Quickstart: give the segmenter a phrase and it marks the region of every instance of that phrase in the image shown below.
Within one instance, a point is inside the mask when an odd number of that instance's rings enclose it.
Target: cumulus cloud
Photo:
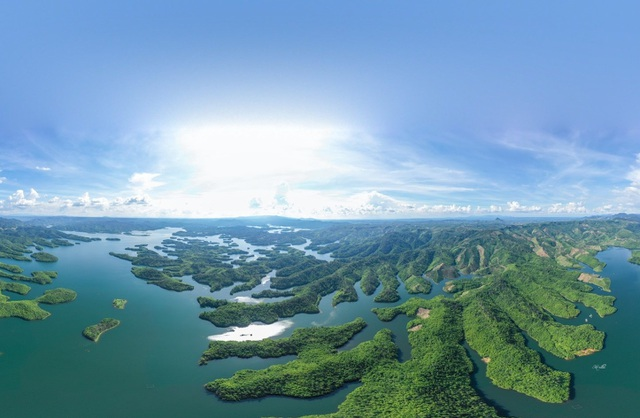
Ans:
[[[470,205],[463,206],[459,205],[452,204],[450,205],[428,205],[422,206],[417,209],[417,212],[421,213],[436,214],[471,214],[472,210]]]
[[[109,200],[103,197],[95,198],[91,198],[88,192],[86,192],[81,196],[77,200],[73,202],[72,206],[77,207],[91,208],[106,209],[109,207]]]
[[[548,213],[557,214],[572,214],[587,213],[587,209],[582,202],[569,202],[565,204],[559,203],[554,203],[547,209]]]
[[[35,206],[38,202],[37,201],[40,196],[38,192],[35,189],[31,188],[28,194],[25,194],[24,190],[18,190],[9,197],[8,205],[19,208],[23,208]]]
[[[115,206],[119,206],[142,205],[150,205],[151,203],[149,196],[131,196],[133,197],[123,198],[119,197],[113,200],[112,205]]]
[[[478,214],[502,213],[501,212],[503,211],[503,207],[498,205],[491,205],[487,207],[477,206],[474,213]]]
[[[542,209],[542,207],[533,205],[529,206],[522,205],[517,201],[509,201],[511,202],[507,202],[507,211],[512,212],[540,212]]]
[[[428,216],[468,215],[473,213],[471,205],[443,204],[428,205],[424,204],[420,205],[414,202],[409,202],[394,198],[378,191],[369,191],[355,194],[339,205],[328,205],[317,211],[312,215],[322,217],[367,218],[369,217],[374,218],[378,217],[385,218],[419,217]]]

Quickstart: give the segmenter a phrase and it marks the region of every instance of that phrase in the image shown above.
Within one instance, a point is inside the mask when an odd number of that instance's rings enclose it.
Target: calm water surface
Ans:
[[[546,363],[557,369],[572,373],[574,388],[572,400],[559,405],[546,404],[517,393],[497,388],[491,384],[485,376],[486,367],[475,353],[471,354],[478,369],[475,377],[479,389],[505,411],[515,416],[537,418],[570,417],[582,418],[609,417],[637,417],[640,413],[640,358],[638,349],[640,345],[640,266],[629,263],[630,251],[620,248],[611,248],[600,253],[597,258],[608,264],[600,275],[611,278],[611,294],[617,298],[615,305],[618,309],[615,314],[601,319],[593,309],[580,307],[582,312],[579,317],[565,323],[584,324],[586,319],[598,329],[606,332],[605,349],[592,355],[565,361],[545,352],[544,357]],[[537,344],[533,341],[529,341],[531,348],[538,349]]]
[[[55,264],[19,263],[28,275],[33,270],[57,270],[60,276],[50,286],[33,285],[28,298],[35,298],[48,288],[67,287],[77,291],[79,297],[70,304],[43,307],[54,315],[43,321],[29,322],[13,318],[0,320],[0,401],[2,417],[201,417],[205,416],[226,417],[292,416],[332,412],[358,384],[352,384],[330,396],[309,400],[278,397],[238,403],[222,402],[202,389],[205,383],[220,377],[228,377],[240,368],[260,368],[289,361],[292,357],[268,360],[258,359],[229,359],[211,362],[206,366],[198,366],[199,355],[207,348],[207,336],[228,332],[199,319],[200,308],[196,296],[212,295],[207,287],[184,278],[196,287],[192,292],[172,292],[147,284],[130,273],[130,263],[108,255],[109,251],[124,252],[125,247],[146,243],[152,248],[171,236],[172,230],[153,231],[149,236],[117,235],[122,241],[105,241],[106,234],[96,235],[104,240],[50,250],[60,258]],[[618,297],[616,315],[603,319],[595,316],[589,321],[608,334],[605,351],[588,357],[565,362],[548,355],[544,359],[554,367],[574,373],[576,397],[564,405],[546,405],[523,396],[493,387],[484,376],[483,363],[478,361],[476,384],[483,394],[509,413],[523,417],[568,417],[635,416],[640,403],[640,362],[636,354],[640,333],[635,324],[640,312],[640,268],[626,262],[630,252],[622,249],[609,249],[599,256],[608,265],[602,274],[611,277],[613,294]],[[381,323],[369,310],[377,305],[357,287],[360,301],[331,307],[331,294],[320,302],[321,313],[316,315],[301,314],[291,319],[294,324],[281,335],[289,336],[294,328],[315,325],[338,325],[360,316],[370,324],[346,348],[371,338],[383,326],[393,330],[404,361],[410,357],[405,327],[408,318],[400,317],[390,323]],[[105,317],[121,319],[121,325],[105,334],[97,344],[82,337],[81,330]],[[115,310],[110,303],[115,298],[128,299],[126,310]],[[223,289],[213,297],[227,297],[229,289]],[[576,323],[580,323],[592,312],[586,309]],[[442,284],[434,286],[433,294],[442,294]],[[593,370],[593,364],[607,364],[604,370]],[[24,297],[6,292],[14,301]],[[249,296],[249,291],[233,296]]]

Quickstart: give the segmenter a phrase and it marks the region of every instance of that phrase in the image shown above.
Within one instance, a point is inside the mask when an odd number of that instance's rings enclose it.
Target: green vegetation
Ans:
[[[0,270],[0,277],[7,278],[16,281],[24,281],[31,282],[39,284],[50,284],[57,276],[57,272],[51,271],[35,271],[31,273],[31,276],[27,276],[20,274],[14,274],[6,273]]]
[[[50,228],[45,225],[28,224],[24,222],[4,219],[0,219],[0,258],[6,258],[18,261],[32,261],[32,258],[28,257],[32,252],[31,247],[42,248],[44,247],[51,248],[74,245],[68,240],[82,241],[83,243],[91,239],[63,232],[54,228]],[[13,273],[19,274],[18,272],[10,270]]]
[[[210,297],[199,297],[198,296],[197,301],[202,308],[208,307],[211,308],[217,308],[228,303],[230,303],[225,299],[217,299]]]
[[[594,285],[608,292],[612,284],[608,278],[578,271],[585,264],[598,273],[604,266],[596,254],[609,246],[623,246],[634,250],[632,261],[640,261],[640,224],[635,217],[617,217],[605,220],[596,219],[520,224],[504,222],[406,222],[316,223],[304,221],[280,234],[268,233],[269,228],[254,227],[256,221],[184,222],[183,230],[153,249],[141,244],[126,250],[130,253],[112,255],[131,263],[133,275],[148,282],[171,290],[189,290],[193,287],[178,280],[186,275],[215,291],[229,287],[231,293],[252,291],[269,274],[271,288],[253,294],[258,298],[278,298],[254,305],[202,297],[197,301],[205,310],[199,316],[217,326],[244,326],[254,322],[270,323],[302,313],[316,313],[321,299],[331,294],[333,304],[357,300],[356,285],[373,301],[390,304],[399,300],[398,288],[403,285],[409,293],[428,294],[434,282],[454,279],[444,286],[454,297],[429,299],[413,298],[398,306],[378,307],[373,311],[384,321],[403,313],[411,317],[408,329],[412,352],[411,360],[399,364],[388,330],[348,351],[337,351],[352,337],[360,325],[347,329],[333,327],[295,331],[291,337],[253,342],[212,342],[200,362],[229,357],[297,355],[294,361],[262,370],[240,372],[228,379],[219,379],[206,386],[223,399],[235,400],[272,395],[305,397],[326,394],[352,380],[361,382],[332,416],[496,416],[496,411],[484,403],[470,384],[472,365],[463,346],[463,340],[487,362],[487,376],[499,387],[517,391],[545,402],[559,403],[568,399],[572,380],[566,372],[545,365],[540,354],[526,345],[525,334],[537,343],[541,350],[566,360],[603,349],[605,334],[588,324],[566,325],[555,318],[575,318],[584,305],[603,317],[615,313],[615,297],[594,292]],[[30,249],[65,245],[66,237],[57,236],[11,240],[0,233],[0,257],[29,260]],[[320,254],[332,253],[331,261],[318,260],[291,246],[305,243]],[[23,281],[22,273],[0,266],[0,276]],[[88,221],[86,228],[100,228],[98,221]],[[46,280],[42,274],[32,275],[31,280]],[[250,250],[242,243],[264,246]],[[461,273],[474,277],[459,280]]]
[[[266,339],[259,341],[213,341],[209,343],[209,349],[204,352],[200,360],[200,364],[205,364],[210,360],[227,358],[232,356],[246,358],[257,356],[263,358],[279,357],[287,355],[296,355],[310,348],[324,346],[328,349],[336,349],[343,346],[356,334],[366,327],[366,322],[360,317],[351,322],[340,326],[330,327],[318,327],[295,329],[291,337],[276,340],[272,339]]]
[[[0,262],[0,268],[15,274],[21,274],[23,271],[24,270],[20,267],[16,265],[12,265]]]
[[[296,294],[292,291],[276,291],[269,289],[267,289],[260,292],[251,294],[251,297],[254,298],[258,299],[263,298],[269,298],[288,297],[293,296]]]
[[[634,250],[633,252],[632,250],[632,254],[628,261],[635,264],[640,264],[640,250]]]
[[[232,377],[227,379],[218,379],[205,385],[206,389],[214,393],[223,400],[236,401],[251,398],[259,398],[270,395],[281,395],[306,398],[324,395],[332,392],[349,382],[357,381],[374,368],[397,359],[397,348],[393,342],[391,332],[387,330],[377,332],[373,340],[364,342],[351,350],[340,352],[329,349],[323,345],[313,345],[300,352],[297,359],[282,365],[275,365],[262,370],[246,370],[238,372]]]
[[[325,416],[334,418],[351,417],[380,417],[384,416],[411,417],[498,417],[497,412],[480,398],[471,385],[470,375],[474,369],[462,345],[463,333],[460,304],[450,300],[437,298],[430,300],[412,301],[409,306],[404,306],[394,309],[382,308],[377,310],[385,317],[393,317],[387,310],[397,313],[418,311],[420,307],[429,310],[429,317],[417,317],[409,323],[409,340],[412,347],[412,358],[406,362],[386,361],[362,376],[362,385],[354,390],[338,408],[337,412]]]
[[[318,296],[312,292],[307,292],[282,301],[271,303],[247,304],[239,302],[230,302],[222,305],[213,311],[208,311],[200,313],[200,318],[207,320],[219,327],[238,326],[243,327],[247,326],[253,322],[261,322],[267,324],[274,323],[280,318],[292,317],[298,313],[318,313]]]
[[[53,279],[57,278],[58,273],[54,271],[36,271],[31,273],[31,278],[25,279],[23,280],[34,282],[40,284],[47,284],[51,283]]]
[[[127,303],[127,300],[125,299],[121,299],[117,298],[113,300],[112,304],[114,308],[119,309],[124,309]]]
[[[12,301],[0,302],[0,318],[11,317],[15,317],[27,320],[40,320],[45,319],[51,315],[50,313],[40,308],[35,300],[24,300],[22,301]]]
[[[364,294],[369,296],[373,294],[380,284],[380,281],[375,273],[372,268],[366,268],[363,273],[360,282],[361,289],[363,290]]]
[[[0,295],[3,290],[22,295],[26,295],[30,291],[30,287],[21,283],[10,282],[0,281]]]
[[[397,302],[400,298],[397,288],[399,287],[399,283],[397,277],[396,278],[397,273],[393,267],[387,263],[383,263],[376,270],[376,274],[383,287],[382,291],[374,298],[374,301],[379,302],[390,303]]]
[[[120,325],[120,321],[116,319],[110,318],[104,318],[97,324],[89,326],[84,329],[82,333],[85,337],[97,343],[99,339],[103,333],[116,327]]]
[[[146,280],[148,284],[152,284],[168,290],[177,291],[177,292],[194,290],[194,286],[187,284],[164,273],[154,268],[146,267],[133,267],[132,272],[135,276],[141,279]]]
[[[58,261],[57,257],[51,254],[44,252],[38,252],[30,254],[32,255],[30,256],[35,260],[39,262],[45,262],[49,263]]]
[[[577,279],[581,281],[587,283],[592,284],[599,287],[606,292],[610,292],[611,280],[608,278],[602,277],[596,274],[582,273]]]
[[[76,297],[76,292],[69,289],[58,288],[60,289],[52,289],[45,291],[43,295],[35,299],[31,300],[9,301],[8,297],[0,293],[0,318],[11,317],[15,317],[27,320],[40,320],[45,319],[52,314],[39,307],[38,303],[51,304],[58,304],[73,301]],[[17,283],[9,283],[0,281],[0,291],[5,290],[20,294],[25,294],[29,292],[30,288],[25,285]]]
[[[604,269],[605,265],[606,264],[598,260],[591,254],[586,253],[580,255],[576,257],[576,261],[577,260],[587,265],[592,268],[595,272],[600,272]]]
[[[34,300],[39,303],[50,304],[57,304],[70,302],[76,299],[77,293],[71,289],[59,288],[55,288],[57,289],[46,290],[42,296],[41,296]]]
[[[514,322],[502,311],[495,304],[491,299],[484,294],[479,294],[467,304],[463,314],[463,321],[465,338],[471,348],[478,352],[487,364],[487,376],[496,385],[505,389],[511,389],[536,398],[542,401],[558,403],[569,399],[570,385],[571,380],[569,373],[554,370],[543,363],[538,353],[528,348],[523,337]]]

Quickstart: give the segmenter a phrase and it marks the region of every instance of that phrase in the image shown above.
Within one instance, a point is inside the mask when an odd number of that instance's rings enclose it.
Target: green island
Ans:
[[[571,375],[555,362],[545,362],[549,355],[565,361],[604,350],[605,334],[590,323],[574,320],[585,311],[604,318],[616,312],[615,288],[608,277],[600,276],[606,265],[597,254],[611,246],[632,249],[631,263],[640,261],[640,218],[630,214],[613,217],[529,222],[514,221],[340,222],[276,219],[229,222],[197,221],[171,224],[183,228],[152,249],[142,243],[111,255],[131,264],[132,275],[167,290],[182,291],[194,289],[184,278],[189,277],[215,292],[229,287],[228,293],[248,292],[262,303],[248,303],[212,297],[197,297],[201,318],[218,327],[241,327],[256,323],[269,324],[301,314],[316,314],[323,299],[328,296],[332,306],[354,303],[364,295],[374,304],[375,321],[390,321],[402,314],[409,318],[406,331],[411,349],[410,357],[401,363],[394,335],[385,327],[363,339],[365,323],[361,318],[332,327],[295,328],[291,336],[254,341],[211,341],[199,360],[203,368],[229,357],[250,358],[294,357],[284,363],[260,369],[236,371],[231,377],[215,377],[203,386],[222,400],[233,401],[269,396],[312,397],[328,395],[352,382],[360,383],[332,413],[324,416],[339,417],[368,416],[500,416],[503,412],[481,397],[471,379],[475,367],[467,351],[475,351],[486,365],[486,377],[495,385],[551,404],[566,402],[574,389]],[[87,328],[94,337],[120,323],[113,318]],[[127,231],[84,220],[88,229],[119,234]],[[22,276],[17,269],[0,266],[0,275]],[[269,225],[286,225],[286,232],[271,234]],[[432,298],[429,294],[436,285],[446,294]],[[148,229],[171,221],[146,222]],[[402,299],[401,290],[413,296]],[[82,230],[78,222],[73,230]],[[136,225],[129,219],[127,227]]]
[[[30,256],[35,260],[39,262],[45,262],[50,263],[58,261],[57,257],[49,253],[43,252],[38,252],[30,254],[32,255]]]
[[[213,309],[201,312],[200,317],[219,327],[244,326],[254,323],[270,323],[302,313],[317,313],[320,299],[330,294],[334,305],[357,300],[356,284],[377,303],[389,304],[399,300],[399,286],[416,295],[429,293],[434,283],[446,282],[444,288],[450,297],[408,299],[399,306],[373,309],[380,319],[386,322],[401,313],[412,317],[407,330],[412,348],[411,360],[400,364],[394,355],[367,369],[356,379],[363,384],[351,393],[333,416],[415,416],[420,411],[429,416],[498,416],[498,412],[477,394],[470,380],[473,367],[462,343],[476,351],[487,365],[487,377],[498,387],[513,390],[552,404],[569,400],[572,382],[569,374],[545,364],[541,354],[527,346],[525,335],[535,341],[543,351],[566,360],[603,350],[605,335],[590,324],[566,325],[555,318],[572,319],[580,313],[577,304],[593,309],[601,318],[616,312],[614,296],[595,293],[593,285],[610,293],[611,280],[598,274],[605,265],[594,256],[609,246],[640,248],[639,227],[636,219],[620,219],[516,224],[498,222],[401,224],[392,222],[317,228],[304,232],[312,250],[333,255],[332,262],[309,257],[290,246],[298,239],[292,232],[289,247],[278,237],[278,251],[260,250],[262,257],[230,260],[224,245],[205,245],[192,238],[166,240],[163,244],[174,256],[162,270],[169,275],[193,274],[194,280],[210,286],[212,291],[240,283],[244,291],[256,286],[262,276],[275,269],[269,289],[251,294],[255,298],[285,297],[278,301],[253,304],[199,297],[200,307]],[[315,392],[305,387],[317,379],[325,361],[340,362],[342,353],[326,347],[312,351],[315,363],[310,364],[304,351],[281,351],[299,357],[286,364],[253,371],[240,371],[230,378],[215,380],[204,386],[222,399],[234,400],[271,395],[302,397],[319,396],[351,380],[338,377]],[[201,364],[229,356],[266,355],[278,345],[278,338],[258,342],[212,342],[201,358]],[[252,245],[266,244],[266,233],[239,229],[226,234],[244,239]],[[187,230],[184,235],[216,235],[212,227],[206,231]],[[307,379],[292,378],[290,386],[283,384],[280,376],[303,376],[306,369]],[[586,264],[594,273],[579,270]]]
[[[227,379],[219,379],[205,385],[206,389],[214,393],[223,400],[232,401],[275,395],[280,395],[305,398],[328,394],[347,383],[359,380],[370,371],[397,358],[397,350],[389,330],[380,330],[372,340],[363,342],[351,350],[338,352],[320,344],[312,346],[301,351],[296,359],[285,364],[271,366],[262,370],[242,371]]]
[[[263,358],[273,358],[288,355],[299,355],[302,351],[319,346],[326,346],[330,349],[336,349],[342,347],[356,334],[366,327],[366,322],[361,318],[357,318],[353,321],[339,326],[302,328],[294,330],[292,336],[276,340],[272,339],[265,339],[258,341],[213,341],[209,343],[209,349],[204,352],[200,360],[201,366],[212,360],[233,357],[247,358],[257,356]]]
[[[86,327],[82,332],[83,336],[97,343],[102,334],[120,325],[120,321],[116,319],[110,318],[104,318],[97,324]]]
[[[43,295],[31,300],[10,301],[9,298],[1,293],[4,290],[23,295],[28,293],[30,290],[29,286],[17,283],[9,283],[0,281],[0,318],[15,317],[27,320],[42,320],[49,317],[51,313],[41,308],[38,304],[47,304],[51,305],[65,303],[75,300],[76,296],[76,292],[72,290],[61,288],[46,290]]]
[[[119,309],[124,309],[127,303],[127,300],[125,299],[121,299],[117,298],[113,300],[112,304],[114,308]]]

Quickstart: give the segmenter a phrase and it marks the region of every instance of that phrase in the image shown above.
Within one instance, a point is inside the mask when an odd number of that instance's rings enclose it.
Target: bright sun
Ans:
[[[288,181],[295,180],[312,172],[328,169],[331,164],[327,157],[327,153],[339,138],[338,130],[329,128],[306,127],[287,125],[217,125],[204,127],[182,129],[177,137],[179,147],[185,152],[193,165],[201,174],[206,176],[211,180],[226,180],[242,178],[260,182],[265,179]]]
[[[242,207],[247,208],[248,202],[255,200],[263,201],[272,200],[284,190],[291,196],[300,196],[303,201],[311,198],[302,198],[297,185],[330,178],[340,171],[340,150],[347,137],[344,130],[328,127],[314,127],[290,125],[212,125],[209,126],[185,128],[178,131],[174,139],[174,149],[188,171],[188,187],[201,198],[207,200],[209,205],[219,207],[223,205],[237,211]],[[298,206],[307,206],[314,202],[298,201]],[[224,201],[219,197],[225,195]]]

